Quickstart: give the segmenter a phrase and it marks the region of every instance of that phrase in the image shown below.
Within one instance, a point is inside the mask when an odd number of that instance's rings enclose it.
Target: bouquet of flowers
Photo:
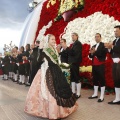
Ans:
[[[64,74],[66,78],[68,83],[70,84],[70,65],[66,63],[61,63],[60,66],[61,70],[62,68],[63,74]]]
[[[61,69],[70,69],[70,65],[66,63],[61,63],[60,66]]]

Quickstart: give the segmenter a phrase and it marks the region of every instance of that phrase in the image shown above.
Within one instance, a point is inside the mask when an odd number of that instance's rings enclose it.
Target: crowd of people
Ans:
[[[66,39],[61,38],[60,43],[56,48],[56,43],[55,36],[51,34],[47,35],[45,42],[36,41],[36,44],[28,45],[30,44],[26,44],[25,51],[23,46],[18,50],[17,46],[12,50],[11,55],[5,54],[5,58],[0,58],[2,68],[4,74],[3,79],[7,80],[9,76],[9,78],[21,85],[25,84],[27,86],[31,86],[28,92],[27,98],[26,99],[25,112],[32,115],[50,119],[51,120],[65,118],[76,110],[78,106],[76,102],[81,96],[81,78],[79,72],[80,63],[82,62],[82,45],[80,41],[77,33],[72,33],[71,37],[72,37],[73,44],[69,48],[66,43]],[[105,78],[105,64],[106,56],[109,51],[113,59],[113,73],[113,77],[115,89],[115,94],[116,96],[114,101],[108,102],[108,104],[120,104],[120,25],[114,27],[115,29],[115,35],[116,39],[111,43],[102,43],[102,37],[100,33],[95,33],[95,37],[96,45],[92,46],[89,52],[89,58],[92,59],[92,72],[93,78],[94,92],[92,96],[88,97],[88,99],[94,99],[98,98],[98,88],[101,87],[101,92],[100,96],[98,100],[99,103],[104,101],[105,85],[106,87]],[[66,63],[70,65],[70,78],[71,86],[67,81],[65,75],[64,75],[60,66],[60,63]],[[19,73],[19,78],[18,76]]]
[[[106,56],[108,52],[110,53],[113,60],[113,65],[111,66],[112,68],[112,73],[111,73],[113,77],[114,84],[115,90],[115,100],[108,102],[108,104],[113,105],[120,104],[120,25],[114,27],[114,31],[116,39],[113,42],[105,43],[102,42],[102,38],[100,33],[96,33],[95,38],[96,44],[93,46],[91,48],[89,52],[89,58],[93,59],[92,60],[92,74],[93,78],[94,92],[92,96],[88,97],[90,99],[94,99],[98,98],[98,90],[99,86],[101,90],[100,99],[99,97],[98,102],[103,102],[104,100],[104,96],[106,83],[105,76],[105,64]]]
[[[39,62],[37,60],[39,56],[38,51],[39,53],[39,45],[40,41],[36,41],[36,43],[31,45],[29,44],[26,45],[24,49],[24,46],[21,46],[18,50],[18,47],[15,47],[10,51],[9,52],[7,51],[4,52],[4,56],[3,58],[1,54],[0,61],[0,67],[3,73],[3,78],[1,79],[6,80],[10,79],[14,82],[18,83],[19,85],[23,85],[30,86],[36,73],[39,68]]]

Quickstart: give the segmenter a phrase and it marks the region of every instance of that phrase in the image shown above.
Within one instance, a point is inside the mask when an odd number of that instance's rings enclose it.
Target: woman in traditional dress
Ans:
[[[8,75],[10,68],[10,53],[9,52],[5,52],[4,55],[4,57],[2,61],[3,69],[4,78],[2,79],[7,80],[8,80]]]
[[[19,66],[18,69],[20,78],[18,82],[19,85],[23,85],[24,83],[25,69],[24,63],[22,58],[24,53],[24,48],[25,47],[21,46],[18,53],[17,58]]]
[[[40,49],[40,55],[39,62],[40,68],[37,73],[30,88],[26,99],[25,112],[32,115],[39,117],[47,118],[50,120],[55,120],[67,117],[69,115],[74,112],[77,108],[76,98],[74,94],[72,92],[70,86],[67,81],[60,67],[59,66],[59,62],[57,50],[55,48],[56,41],[55,40],[55,36],[53,35],[48,35],[46,41],[45,45],[44,43],[44,48],[42,49]],[[42,42],[40,47],[41,48],[42,44]]]
[[[12,82],[17,82],[18,78],[17,73],[18,68],[17,61],[18,47],[14,47],[12,51],[11,58],[10,56],[11,62],[11,66],[10,64],[11,70],[9,73],[10,73],[10,78],[14,81]],[[13,78],[12,79],[12,77],[13,77]]]

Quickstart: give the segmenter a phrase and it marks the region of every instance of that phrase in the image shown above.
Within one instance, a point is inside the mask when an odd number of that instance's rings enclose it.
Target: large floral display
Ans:
[[[83,46],[83,50],[82,54],[83,60],[80,66],[82,66],[80,74],[84,78],[84,82],[87,82],[92,85],[91,65],[91,61],[88,57],[90,46],[94,45],[95,44],[95,40],[94,39],[95,33],[101,33],[102,37],[102,41],[105,42],[113,41],[115,39],[114,36],[114,26],[116,25],[120,25],[120,0],[45,0],[43,4],[42,9],[39,15],[40,19],[38,23],[38,27],[36,32],[35,39],[42,39],[44,35],[49,34],[54,34],[56,37],[56,41],[58,45],[60,41],[61,36],[67,40],[67,44],[70,45],[72,42],[71,37],[71,33],[76,31],[79,35],[79,40],[82,42]],[[107,54],[106,63],[106,83],[107,87],[113,88],[114,86],[112,76],[112,60],[110,54]]]

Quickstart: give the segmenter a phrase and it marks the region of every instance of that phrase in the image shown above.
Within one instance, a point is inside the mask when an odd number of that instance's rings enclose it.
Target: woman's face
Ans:
[[[50,36],[49,41],[50,42],[48,42],[50,46],[55,47],[56,43],[55,36]]]
[[[21,47],[20,50],[22,53],[24,51],[23,47]]]
[[[12,52],[15,52],[15,48],[14,49],[13,47]]]
[[[26,48],[27,51],[28,49],[28,45],[27,44],[25,48]]]

